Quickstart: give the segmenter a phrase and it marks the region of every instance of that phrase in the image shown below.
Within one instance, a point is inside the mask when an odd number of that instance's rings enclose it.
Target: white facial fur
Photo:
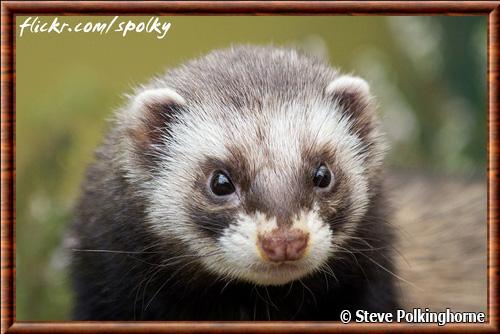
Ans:
[[[316,210],[307,212],[302,211],[293,221],[291,228],[300,229],[310,236],[305,256],[301,259],[286,265],[278,265],[264,260],[257,246],[257,236],[265,231],[270,231],[277,228],[275,217],[270,218],[259,212],[252,215],[241,214],[235,223],[230,226],[219,240],[224,255],[216,261],[209,257],[203,259],[206,267],[217,273],[230,277],[236,277],[254,283],[265,285],[282,285],[301,278],[321,268],[331,253],[331,232],[328,226],[323,223]]]
[[[221,105],[199,105],[187,103],[189,111],[174,119],[171,125],[172,136],[164,136],[165,146],[169,153],[162,158],[159,176],[144,183],[144,193],[154,208],[148,212],[148,221],[154,232],[165,238],[179,240],[191,253],[198,254],[206,269],[223,277],[234,278],[264,285],[280,285],[299,279],[321,268],[334,253],[337,246],[355,230],[356,224],[365,214],[369,202],[368,181],[369,168],[380,163],[382,151],[370,152],[372,160],[367,162],[368,153],[364,152],[361,139],[349,129],[351,120],[333,105],[314,96],[307,104],[292,102],[277,106],[264,100],[264,112],[258,115],[231,110]],[[326,146],[335,152],[336,161],[349,181],[351,211],[345,230],[335,237],[336,243],[332,242],[332,231],[319,215],[317,201],[311,210],[303,211],[293,220],[293,226],[310,234],[306,254],[302,259],[281,267],[267,262],[260,256],[256,238],[260,232],[276,228],[276,217],[269,217],[260,212],[250,214],[241,209],[236,219],[224,231],[217,241],[199,234],[204,222],[192,222],[189,217],[187,203],[194,201],[205,203],[205,199],[196,192],[189,191],[201,162],[210,157],[224,160],[231,154],[227,144],[237,145],[258,172],[258,178],[266,181],[269,187],[280,196],[287,196],[287,179],[303,165],[302,146],[304,142],[320,147]],[[369,86],[361,79],[343,75],[332,82],[325,89],[325,94],[333,94],[339,89],[354,89],[369,96]],[[158,99],[165,98],[185,103],[184,99],[171,89],[165,88],[141,93],[132,103],[136,110],[150,98]],[[265,142],[258,142],[257,129],[265,130]]]

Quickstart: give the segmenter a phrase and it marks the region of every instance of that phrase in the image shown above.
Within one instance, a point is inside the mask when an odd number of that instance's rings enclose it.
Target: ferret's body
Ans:
[[[136,92],[126,107],[119,111],[108,135],[87,175],[72,231],[74,240],[73,273],[76,296],[75,319],[113,320],[338,320],[343,309],[393,312],[401,306],[399,290],[394,281],[402,281],[394,265],[394,228],[389,220],[381,161],[385,149],[373,108],[368,86],[362,79],[341,75],[323,63],[298,54],[294,51],[272,48],[240,47],[216,52],[171,71]]]
[[[129,196],[131,189],[123,184],[122,176],[111,173],[107,162],[112,158],[104,156],[102,161],[90,169],[89,175],[105,176],[107,183],[86,188],[86,199],[81,204],[89,208],[89,213],[80,212],[80,218],[87,223],[75,226],[74,234],[80,241],[75,245],[77,249],[97,251],[74,252],[76,303],[74,319],[95,320],[303,320],[338,320],[339,312],[344,309],[364,309],[376,311],[391,311],[397,307],[392,275],[376,266],[359,254],[346,254],[329,268],[310,277],[281,286],[261,286],[245,282],[231,281],[206,272],[194,257],[186,256],[175,240],[168,242],[152,234],[140,224],[145,219],[141,213],[145,208],[136,203],[140,201]],[[376,227],[357,237],[366,237],[375,249],[385,248],[391,241],[392,236],[382,232],[383,228]],[[379,251],[369,252],[366,244],[360,241],[353,244],[389,270],[394,270],[386,255]],[[103,219],[92,219],[97,215],[102,215]],[[107,250],[119,252],[102,252],[98,250]],[[103,192],[101,187],[107,187],[108,191]]]

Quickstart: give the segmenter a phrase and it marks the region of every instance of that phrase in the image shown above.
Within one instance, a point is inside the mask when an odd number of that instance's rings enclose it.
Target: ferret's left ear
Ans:
[[[325,95],[330,99],[334,101],[334,103],[338,105],[342,112],[354,118],[360,117],[369,110],[373,99],[370,90],[368,83],[364,80],[358,77],[348,75],[344,75],[336,78],[328,84],[325,90]]]

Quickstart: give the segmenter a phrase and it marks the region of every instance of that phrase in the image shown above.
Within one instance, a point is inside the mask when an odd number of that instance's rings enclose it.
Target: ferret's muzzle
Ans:
[[[266,260],[273,262],[295,261],[300,259],[304,256],[309,240],[309,234],[297,228],[279,228],[263,234],[258,234],[257,243],[261,256]]]

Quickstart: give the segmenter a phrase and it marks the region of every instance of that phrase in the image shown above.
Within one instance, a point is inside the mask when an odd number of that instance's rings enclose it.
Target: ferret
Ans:
[[[82,194],[76,206],[71,232],[74,241],[72,259],[72,278],[75,295],[74,319],[83,320],[339,320],[340,311],[394,312],[403,306],[404,294],[399,282],[405,281],[396,268],[396,227],[390,222],[391,213],[387,197],[383,160],[387,145],[377,117],[374,99],[367,82],[360,77],[340,73],[323,61],[286,48],[247,46],[237,46],[222,50],[217,50],[169,71],[135,90],[111,122],[108,133],[85,177]]]

